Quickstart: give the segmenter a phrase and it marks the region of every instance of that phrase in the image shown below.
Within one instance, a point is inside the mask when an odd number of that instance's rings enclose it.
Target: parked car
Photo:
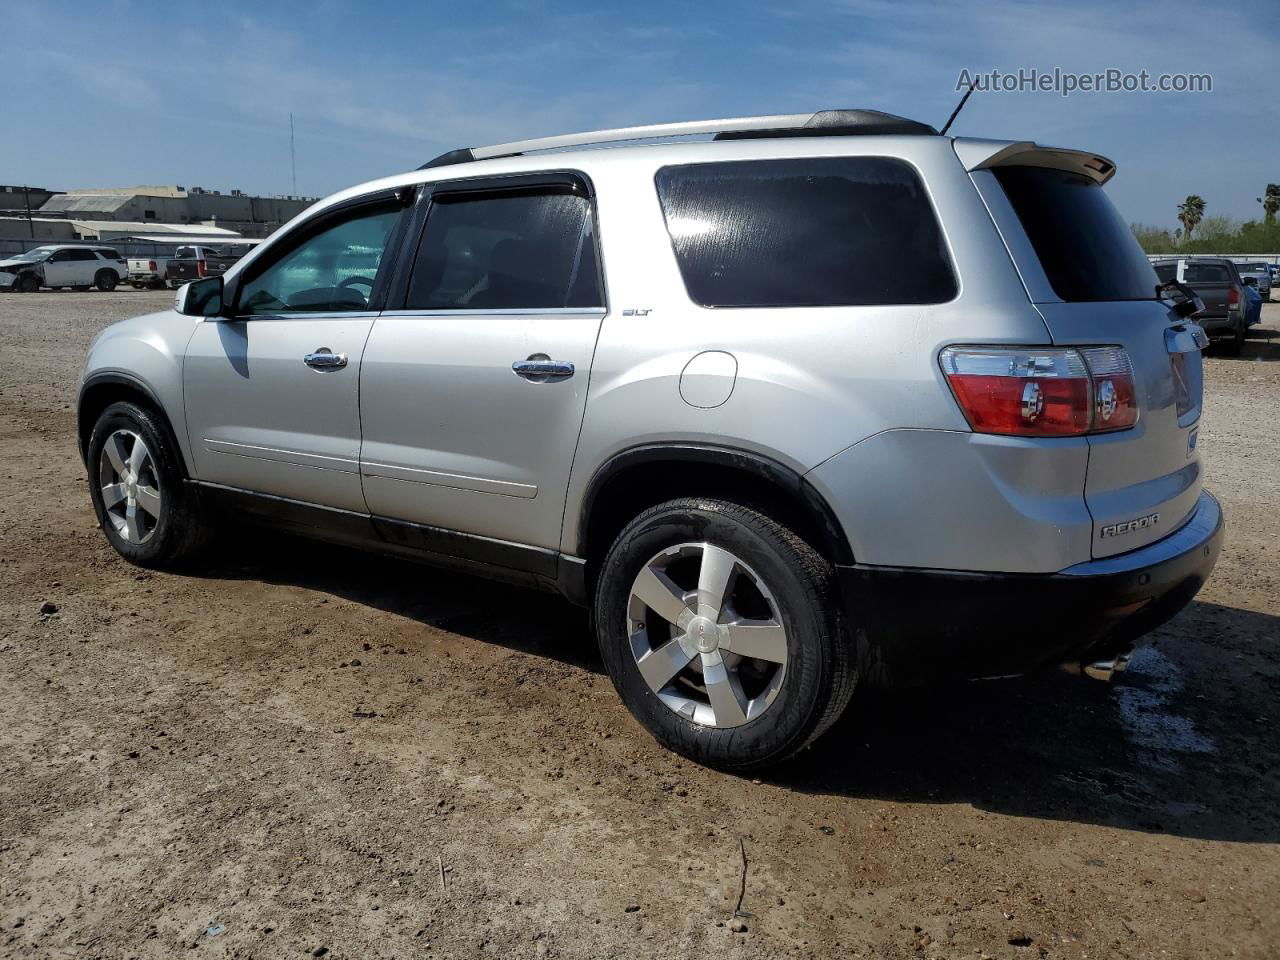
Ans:
[[[0,261],[0,288],[7,288],[23,292],[35,292],[42,287],[51,288],[66,287],[79,290],[88,290],[92,285],[103,291],[112,291],[127,274],[127,263],[114,248],[103,246],[69,245],[49,245],[35,248],[25,253]]]
[[[1252,261],[1248,262],[1236,262],[1235,265],[1242,280],[1254,278],[1256,287],[1263,301],[1269,301],[1272,287],[1271,274],[1268,263],[1260,261]]]
[[[217,528],[246,543],[251,518],[331,540],[557,590],[590,610],[606,669],[628,709],[660,742],[700,762],[738,770],[775,763],[815,740],[861,689],[913,685],[938,676],[997,677],[1065,663],[1098,678],[1123,668],[1136,640],[1186,606],[1209,575],[1223,540],[1222,510],[1202,485],[1198,443],[1204,332],[1156,295],[1157,277],[1102,188],[1115,164],[1089,152],[1017,142],[942,137],[927,125],[869,110],[635,128],[453,151],[412,172],[353,187],[323,201],[225,272],[181,287],[173,309],[110,326],[90,348],[77,408],[92,503],[108,542],[131,563],[162,567],[190,561]],[[570,151],[570,146],[710,133],[717,139]]]
[[[1254,285],[1250,284],[1246,281],[1242,291],[1245,303],[1244,312],[1246,327],[1261,324],[1261,311],[1263,298]]]
[[[247,244],[223,244],[221,245],[194,245],[177,247],[173,256],[167,264],[167,280],[171,286],[175,287],[187,282],[204,277],[221,275],[252,247]]]
[[[1161,282],[1176,280],[1190,287],[1204,302],[1204,310],[1193,318],[1210,337],[1230,353],[1238,355],[1245,339],[1247,327],[1245,287],[1232,260],[1200,256],[1156,261],[1154,268]]]
[[[128,258],[128,281],[136,289],[151,288],[155,289],[165,286],[168,280],[167,266],[171,258],[167,256],[153,255],[148,257]]]

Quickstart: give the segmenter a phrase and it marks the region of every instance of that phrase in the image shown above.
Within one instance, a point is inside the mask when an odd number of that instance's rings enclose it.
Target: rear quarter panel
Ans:
[[[588,169],[596,187],[610,310],[603,323],[593,363],[585,417],[569,488],[561,549],[576,554],[583,497],[598,467],[628,447],[660,442],[698,442],[738,448],[767,456],[803,474],[868,438],[895,430],[944,431],[966,441],[970,434],[937,365],[937,353],[944,345],[972,340],[1015,343],[1048,343],[1044,321],[1031,305],[981,201],[945,138],[878,137],[751,141],[647,148],[609,157],[604,150]],[[685,293],[653,178],[664,164],[850,154],[904,159],[918,170],[938,214],[957,274],[959,291],[954,301],[938,305],[708,309],[694,304]],[[866,472],[863,482],[879,486],[878,495],[913,503],[917,528],[945,523],[954,510],[979,492],[937,499],[936,484],[923,473],[948,470],[947,464],[910,458],[884,461],[885,470]],[[736,379],[725,403],[697,408],[681,399],[680,378],[687,364],[704,350],[730,353],[736,360]],[[892,555],[879,532],[862,537],[863,512],[830,471],[809,474],[831,503],[863,560]],[[626,310],[649,311],[644,315],[624,316]]]

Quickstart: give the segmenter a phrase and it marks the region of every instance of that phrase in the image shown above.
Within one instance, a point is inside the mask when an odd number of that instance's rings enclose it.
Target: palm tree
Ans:
[[[1203,217],[1206,205],[1204,200],[1199,195],[1189,195],[1183,203],[1179,204],[1178,209],[1179,213],[1178,218],[1183,225],[1183,239],[1189,242],[1192,233]]]
[[[1276,213],[1280,211],[1280,184],[1267,184],[1264,197],[1257,199],[1263,205],[1264,213],[1264,223],[1269,226],[1274,224]]]

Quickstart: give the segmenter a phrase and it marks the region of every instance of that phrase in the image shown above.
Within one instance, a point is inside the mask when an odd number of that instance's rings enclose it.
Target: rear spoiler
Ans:
[[[1100,185],[1106,183],[1117,171],[1114,162],[1097,154],[1065,148],[1043,146],[1030,141],[1009,141],[968,138],[954,138],[953,145],[958,157],[968,172],[1002,166],[1033,166],[1064,170],[1088,176]]]

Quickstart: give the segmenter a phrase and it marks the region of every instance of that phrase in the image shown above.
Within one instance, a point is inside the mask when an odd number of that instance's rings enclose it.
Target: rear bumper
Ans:
[[[1163,624],[1187,605],[1205,582],[1217,561],[1224,535],[1223,513],[1215,498],[1203,491],[1189,520],[1172,535],[1138,550],[1073,566],[1055,574],[1001,574],[852,565],[837,568],[849,620],[859,626],[855,638],[862,678],[876,685],[902,686],[944,677],[982,677],[1018,674],[1065,661],[1100,660],[1129,648],[1137,638]]]
[[[1231,336],[1235,334],[1239,321],[1235,315],[1212,317],[1195,317],[1196,321],[1211,338],[1215,338]]]

